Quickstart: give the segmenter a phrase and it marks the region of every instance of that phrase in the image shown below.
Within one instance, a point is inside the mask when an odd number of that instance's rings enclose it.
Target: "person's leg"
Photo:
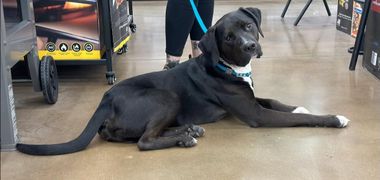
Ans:
[[[167,65],[164,67],[169,69],[173,67],[170,66],[177,65],[183,52],[184,47],[195,18],[189,2],[186,0],[168,0],[166,11],[165,29],[166,39],[166,43]]]
[[[214,9],[214,0],[200,0],[198,3],[198,8],[197,6],[200,15],[206,27],[207,28],[211,27]],[[195,21],[190,32],[191,43],[192,47],[192,57],[196,57],[200,55],[202,53],[198,47],[199,41],[203,35],[204,33],[196,19]]]

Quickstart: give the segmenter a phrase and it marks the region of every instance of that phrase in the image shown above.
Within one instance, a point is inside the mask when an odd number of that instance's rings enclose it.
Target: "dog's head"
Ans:
[[[264,36],[260,27],[261,23],[261,11],[257,8],[240,8],[236,11],[234,11],[225,15],[220,19],[217,22],[214,26],[210,27],[208,31],[202,38],[199,45],[204,55],[211,57],[214,65],[221,58],[228,63],[239,66],[245,66],[250,62],[251,58],[255,56],[259,58],[263,53],[262,52],[261,47],[258,41],[260,35]]]

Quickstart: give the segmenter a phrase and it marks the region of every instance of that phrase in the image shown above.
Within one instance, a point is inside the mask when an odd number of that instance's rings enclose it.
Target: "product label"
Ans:
[[[353,8],[352,1],[354,0],[338,0],[337,16],[336,25],[337,30],[338,30],[347,34],[351,35],[352,14]]]
[[[358,32],[359,27],[361,18],[362,17],[363,7],[362,7],[363,5],[359,3],[355,2],[353,2],[353,10],[352,19],[351,32],[351,36],[356,37],[356,36]]]
[[[34,6],[34,14],[37,30],[37,46],[40,59],[44,56],[52,56],[56,60],[62,61],[65,60],[101,60],[103,52],[100,42],[100,31],[97,1],[90,0],[72,1],[50,0],[33,0]]]

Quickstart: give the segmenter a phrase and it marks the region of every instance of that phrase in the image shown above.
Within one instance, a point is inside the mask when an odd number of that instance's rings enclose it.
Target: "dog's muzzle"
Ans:
[[[253,56],[257,56],[255,57],[259,58],[261,57],[263,53],[262,52],[261,47],[258,42],[256,42],[252,40],[245,40],[243,39],[242,47],[241,47],[243,51],[247,53],[252,55]]]
[[[248,42],[243,45],[243,50],[246,52],[250,53],[254,53],[256,49],[257,46],[255,42],[251,41],[252,42]]]

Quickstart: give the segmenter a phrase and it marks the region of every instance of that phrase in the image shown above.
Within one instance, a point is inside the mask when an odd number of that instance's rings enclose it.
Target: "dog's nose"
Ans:
[[[256,48],[256,43],[254,42],[248,42],[244,44],[244,51],[249,52],[253,52]]]

